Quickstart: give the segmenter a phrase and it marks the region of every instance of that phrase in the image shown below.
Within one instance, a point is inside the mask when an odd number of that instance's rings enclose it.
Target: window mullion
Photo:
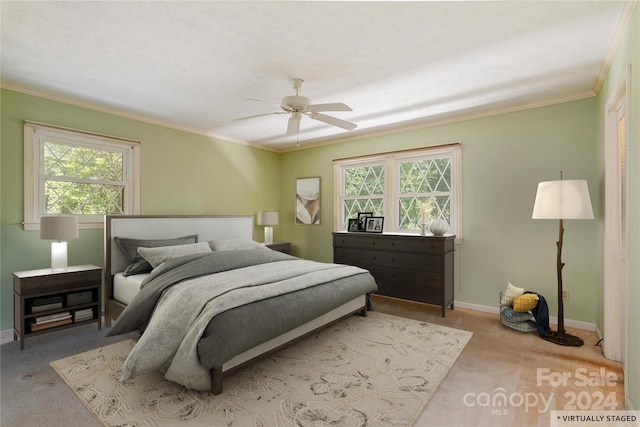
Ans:
[[[396,166],[396,163],[392,157],[386,158],[385,177],[385,217],[389,219],[385,221],[385,231],[394,231],[397,229],[398,215],[397,209],[398,205],[398,196],[397,192],[398,186],[399,170]]]
[[[79,178],[65,176],[61,176],[43,175],[44,182],[54,181],[57,182],[61,182],[78,183],[85,184],[102,185],[117,186],[126,187],[126,183],[122,181],[100,180],[97,179]]]

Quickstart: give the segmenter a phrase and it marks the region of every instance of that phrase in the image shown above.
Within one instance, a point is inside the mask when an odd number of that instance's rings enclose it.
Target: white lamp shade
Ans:
[[[42,216],[40,219],[40,239],[45,240],[54,240],[63,241],[78,238],[78,223],[77,216],[69,215],[53,215],[51,216]]]
[[[556,181],[539,182],[532,217],[534,219],[594,219],[587,183],[585,180],[560,180]]]
[[[267,226],[271,226],[278,225],[278,212],[269,212],[263,211],[258,213],[258,216],[257,221],[258,225]]]

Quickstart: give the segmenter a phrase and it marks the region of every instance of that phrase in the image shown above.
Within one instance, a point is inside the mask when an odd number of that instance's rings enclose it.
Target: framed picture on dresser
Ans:
[[[377,233],[382,233],[383,229],[384,217],[372,217],[367,217],[365,230],[366,232]]]
[[[359,212],[357,218],[358,226],[358,230],[356,231],[362,232],[366,231],[366,227],[367,221],[368,218],[373,216],[373,212]]]

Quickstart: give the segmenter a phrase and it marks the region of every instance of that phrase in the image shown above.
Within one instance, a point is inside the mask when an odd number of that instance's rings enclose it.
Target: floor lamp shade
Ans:
[[[54,216],[42,216],[40,220],[40,240],[54,240],[51,244],[51,266],[52,270],[65,270],[67,267],[67,240],[78,238],[78,225],[77,216],[69,215],[58,215]]]
[[[539,182],[535,201],[532,218],[537,219],[594,219],[587,183],[585,180],[561,180],[557,181]]]
[[[265,244],[269,244],[273,243],[273,226],[278,224],[278,212],[262,211],[258,213],[258,225],[265,226]]]

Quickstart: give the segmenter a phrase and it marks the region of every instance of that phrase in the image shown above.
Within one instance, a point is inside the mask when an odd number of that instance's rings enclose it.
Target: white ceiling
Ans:
[[[294,95],[291,78],[305,79],[301,93],[315,103],[344,102],[354,111],[325,113],[359,125],[352,133],[303,116],[299,136],[300,146],[376,132],[591,96],[598,90],[621,16],[629,9],[620,1],[374,2],[169,1],[109,2],[80,1],[64,2],[1,2],[1,76],[4,87],[30,89],[167,125],[276,150],[295,148],[296,136],[286,136],[287,114],[236,121],[232,119],[280,110],[275,106],[246,99],[255,98],[278,104],[284,96]]]

